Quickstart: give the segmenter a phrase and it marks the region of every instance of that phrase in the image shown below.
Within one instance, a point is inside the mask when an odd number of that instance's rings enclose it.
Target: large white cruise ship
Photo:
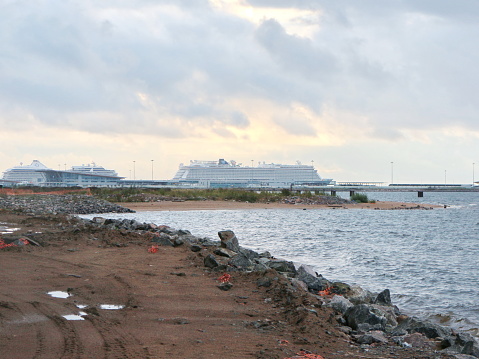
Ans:
[[[258,166],[243,166],[233,161],[228,162],[223,159],[216,161],[190,161],[189,165],[180,164],[179,170],[171,181],[187,184],[196,184],[202,187],[286,187],[293,185],[327,185],[333,183],[332,179],[325,179],[321,178],[313,166],[304,165],[299,162],[293,165],[258,163]]]

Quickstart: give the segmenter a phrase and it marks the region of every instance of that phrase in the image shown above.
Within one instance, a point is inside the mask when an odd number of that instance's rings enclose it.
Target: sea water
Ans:
[[[400,201],[442,205],[438,210],[315,209],[296,205],[289,209],[279,209],[149,212],[141,212],[130,214],[103,214],[99,216],[111,218],[128,218],[140,221],[190,230],[193,235],[218,239],[217,231],[231,229],[236,233],[241,245],[259,251],[269,251],[275,256],[310,265],[327,279],[355,284],[376,293],[388,287],[391,291],[393,301],[404,313],[429,319],[441,324],[468,331],[477,337],[479,329],[479,193],[425,193],[423,198],[418,198],[416,192],[402,193],[375,193],[368,193],[368,198],[384,201]],[[96,215],[82,216],[90,219]]]

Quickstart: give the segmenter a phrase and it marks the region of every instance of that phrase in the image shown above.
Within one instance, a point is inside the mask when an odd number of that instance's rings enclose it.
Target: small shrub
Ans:
[[[366,194],[355,193],[352,197],[351,195],[351,200],[356,202],[359,203],[369,203],[369,200]]]
[[[284,187],[281,191],[281,194],[284,196],[289,196],[291,195],[291,191],[289,189],[285,188]]]

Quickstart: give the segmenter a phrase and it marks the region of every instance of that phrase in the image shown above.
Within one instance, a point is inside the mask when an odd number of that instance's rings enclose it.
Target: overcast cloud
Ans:
[[[221,152],[248,161],[256,150],[259,158],[279,162],[302,156],[305,162],[314,159],[320,169],[322,161],[316,153],[323,152],[329,160],[322,163],[332,176],[367,177],[368,173],[355,172],[354,165],[332,155],[339,145],[346,151],[367,142],[368,146],[396,146],[397,142],[413,146],[444,146],[444,140],[474,139],[471,149],[477,150],[479,102],[475,98],[479,90],[479,47],[475,44],[479,34],[479,3],[468,0],[447,1],[417,0],[375,1],[336,0],[162,1],[136,0],[98,1],[50,0],[28,1],[0,0],[0,124],[4,134],[39,129],[124,138],[137,141],[129,136],[155,136],[156,140],[184,147],[182,139],[199,146],[183,162],[198,156],[223,157]],[[11,167],[28,155],[41,156],[43,147],[39,145],[37,154],[16,149],[12,164],[7,151],[1,152],[0,161],[4,168]],[[215,151],[207,145],[219,138],[228,139],[230,146]],[[388,147],[394,159],[406,161],[393,147]],[[290,155],[283,146],[273,147],[274,139],[290,146]],[[430,167],[431,171],[445,166],[441,163]],[[377,158],[376,167],[389,159]],[[383,175],[371,170],[371,177]],[[377,156],[372,149],[371,162]],[[464,162],[475,161],[473,155]]]

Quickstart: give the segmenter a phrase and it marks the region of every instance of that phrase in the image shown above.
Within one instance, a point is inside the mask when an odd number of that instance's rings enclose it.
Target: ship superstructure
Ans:
[[[188,165],[181,164],[177,172],[172,181],[187,184],[191,184],[195,183],[199,186],[204,187],[287,187],[293,185],[326,185],[331,183],[332,179],[322,179],[312,165],[304,165],[299,162],[293,165],[278,164],[272,163],[258,163],[257,166],[244,166],[233,161],[228,162],[222,158],[217,161],[202,161],[194,160]]]
[[[83,164],[80,166],[72,166],[71,170],[69,171],[74,172],[78,172],[91,174],[95,175],[110,176],[118,176],[117,172],[114,170],[109,170],[97,165],[93,162],[92,164],[86,164],[88,165]]]

